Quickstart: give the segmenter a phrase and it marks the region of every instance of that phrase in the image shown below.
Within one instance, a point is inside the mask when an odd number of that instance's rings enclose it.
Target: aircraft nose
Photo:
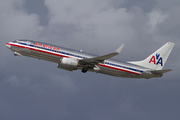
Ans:
[[[9,48],[11,48],[11,45],[8,43],[6,43],[6,47]]]

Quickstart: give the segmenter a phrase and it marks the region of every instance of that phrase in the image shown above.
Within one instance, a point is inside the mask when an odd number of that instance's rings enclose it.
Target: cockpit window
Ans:
[[[21,43],[30,44],[34,44],[34,41],[28,40],[16,40],[12,42],[17,43]]]
[[[17,43],[16,39],[14,42],[13,40],[13,43]]]
[[[16,40],[12,42],[16,43],[20,43],[19,42],[18,40]]]

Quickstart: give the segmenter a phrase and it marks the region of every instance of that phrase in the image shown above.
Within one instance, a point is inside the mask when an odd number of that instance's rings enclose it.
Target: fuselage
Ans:
[[[15,55],[21,55],[35,58],[52,62],[56,63],[60,66],[57,68],[61,68],[64,69],[64,67],[61,67],[61,62],[62,58],[70,58],[78,60],[86,59],[96,57],[98,56],[94,55],[91,54],[78,51],[62,47],[41,42],[34,41],[30,40],[14,40],[16,41],[6,43],[6,46],[13,51]],[[105,74],[118,77],[133,78],[144,78],[148,79],[154,77],[161,77],[162,75],[151,74],[150,69],[139,66],[124,62],[108,59],[109,60],[105,60],[102,62],[97,64],[96,67],[90,67],[89,66],[88,71]],[[83,64],[78,64],[78,66],[74,67],[72,67],[72,70],[81,69],[82,69],[86,66]],[[69,68],[71,67],[70,65]]]

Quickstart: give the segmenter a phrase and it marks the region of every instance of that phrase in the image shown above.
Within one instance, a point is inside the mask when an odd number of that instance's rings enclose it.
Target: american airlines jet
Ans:
[[[145,78],[147,79],[155,77],[159,77],[163,76],[164,73],[171,71],[171,69],[169,69],[163,70],[164,64],[165,66],[166,61],[174,46],[174,43],[170,42],[167,43],[160,48],[148,57],[142,61],[122,62],[117,61],[109,59],[119,54],[122,49],[124,45],[125,44],[122,45],[116,50],[112,53],[106,54],[108,55],[98,56],[94,55],[82,52],[83,51],[77,51],[70,49],[58,46],[40,42],[29,40],[14,40],[16,41],[6,43],[6,45],[9,49],[13,51],[15,56],[22,56],[22,55],[52,62],[57,63],[57,67],[62,69],[71,71],[79,69],[84,73],[88,71],[105,74],[118,77],[131,78]]]

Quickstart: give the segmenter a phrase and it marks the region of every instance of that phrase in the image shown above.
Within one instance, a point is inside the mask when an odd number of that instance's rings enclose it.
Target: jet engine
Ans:
[[[62,58],[61,60],[61,64],[66,66],[73,67],[77,67],[78,65],[78,60],[77,59],[69,58]]]
[[[17,52],[14,52],[14,55],[17,56],[21,56],[21,54]]]
[[[57,67],[62,69],[72,71],[77,69],[78,65],[78,60],[77,59],[69,58],[62,58],[60,61],[60,63],[58,63]]]
[[[92,69],[95,71],[100,71],[101,70],[100,67],[99,68],[96,64],[95,67]]]

